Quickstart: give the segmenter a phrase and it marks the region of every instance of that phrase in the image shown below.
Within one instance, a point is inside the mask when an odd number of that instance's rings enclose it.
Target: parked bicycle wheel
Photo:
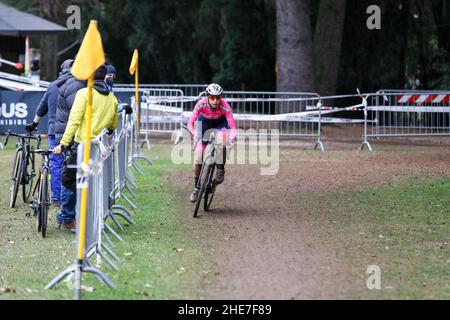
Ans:
[[[34,153],[29,152],[27,155],[27,160],[26,165],[23,172],[24,172],[24,177],[21,179],[23,180],[22,187],[22,191],[23,201],[28,204],[33,186],[33,182],[35,175],[35,157]]]
[[[209,173],[212,166],[210,165],[204,164],[203,167],[202,173],[200,179],[200,184],[201,184],[198,196],[196,203],[196,207],[195,208],[193,217],[196,218],[198,214],[199,207],[202,200],[203,194],[205,190],[206,184],[208,180]]]
[[[47,223],[48,217],[48,209],[50,202],[48,183],[48,169],[44,168],[42,173],[41,186],[39,196],[39,207],[38,218],[40,222],[40,230],[43,238],[44,237],[46,236]]]
[[[17,149],[14,162],[12,174],[13,185],[12,186],[10,198],[10,208],[14,208],[16,201],[20,183],[21,183],[22,178],[23,166],[23,156],[22,149]]]
[[[216,187],[215,183],[213,179],[214,178],[215,166],[212,166],[209,175],[208,179],[209,185],[206,186],[204,204],[204,211],[208,212],[209,211],[210,211],[211,206],[215,191]]]

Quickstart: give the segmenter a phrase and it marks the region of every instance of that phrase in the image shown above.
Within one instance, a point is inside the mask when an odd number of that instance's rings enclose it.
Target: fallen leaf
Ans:
[[[173,248],[174,251],[178,252],[182,252],[185,250],[181,248]]]
[[[180,274],[186,272],[186,269],[184,267],[180,267],[176,272]]]
[[[95,289],[92,287],[84,285],[82,285],[81,288],[81,290],[83,290],[87,292],[93,292]]]

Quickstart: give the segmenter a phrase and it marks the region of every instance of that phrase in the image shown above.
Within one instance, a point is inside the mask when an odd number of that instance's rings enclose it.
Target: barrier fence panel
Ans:
[[[86,252],[90,252],[94,247],[95,249],[99,236],[98,229],[98,225],[102,210],[101,205],[101,192],[97,192],[102,188],[101,183],[101,166],[100,149],[97,141],[91,141],[91,163],[90,173],[87,180],[84,177],[80,166],[78,166],[77,173],[77,199],[76,210],[77,214],[76,221],[81,221],[79,216],[81,205],[81,192],[84,184],[89,184],[88,195],[88,206],[87,211],[88,213],[86,223],[86,240],[85,244]],[[83,163],[84,147],[84,141],[78,145],[77,159],[77,163]],[[78,240],[78,234],[79,228],[77,228],[77,242]]]
[[[159,89],[163,89],[180,90],[184,93],[185,97],[190,97],[193,99],[198,96],[200,92],[204,91],[208,84],[139,84],[139,91],[143,93],[144,92],[150,89],[158,90]],[[133,91],[134,85],[128,84],[114,84],[115,91],[130,90],[130,87]]]
[[[292,116],[292,114],[298,114],[316,106],[318,99],[315,93],[287,93],[265,92],[224,92],[223,97],[231,106],[240,134],[254,135],[262,132],[266,134],[272,129],[277,129],[281,135],[299,137],[318,137],[318,115],[308,117]],[[146,116],[141,117],[142,126],[147,133],[154,132],[176,132],[179,136],[181,132],[180,122],[186,124],[195,105],[198,101],[199,95],[186,97],[183,92],[170,89],[164,90],[158,90],[150,89],[143,95],[142,109]],[[169,128],[164,131],[160,128]],[[288,116],[283,117],[284,113]]]
[[[135,129],[136,114],[125,116],[125,110],[119,116],[119,124],[114,136],[110,136],[105,129],[101,134],[91,141],[90,158],[89,167],[84,169],[84,175],[81,169],[83,161],[84,147],[84,142],[78,146],[77,185],[77,248],[80,234],[79,223],[80,219],[81,191],[83,186],[88,186],[88,195],[84,257],[83,261],[78,261],[51,281],[45,288],[50,289],[69,275],[74,275],[75,299],[81,299],[81,291],[82,273],[91,273],[111,288],[116,287],[100,270],[93,268],[90,259],[96,253],[98,267],[103,259],[112,269],[119,271],[118,267],[111,261],[110,257],[119,262],[119,257],[104,243],[103,238],[113,247],[111,239],[107,236],[106,231],[115,235],[117,239],[124,241],[106,222],[106,218],[111,217],[118,228],[124,231],[115,216],[121,217],[130,225],[137,224],[128,216],[132,214],[127,208],[113,204],[117,197],[127,198],[121,191],[125,188],[133,194],[133,190],[127,185],[127,177],[133,177],[130,171],[130,162],[128,150],[133,148],[133,133]],[[115,176],[115,162],[117,162],[117,180]],[[135,152],[139,152],[138,146]]]
[[[181,132],[182,113],[184,108],[184,96],[183,91],[176,89],[146,89],[142,98],[140,121],[140,133],[145,134],[147,140],[149,134],[158,132],[173,133]]]
[[[381,137],[436,136],[450,136],[450,91],[410,91],[382,90],[373,95],[367,108],[368,112],[368,119],[374,120],[369,128],[368,137],[383,138]]]
[[[269,132],[273,129],[278,129],[281,136],[307,137],[318,137],[318,117],[314,120],[305,118],[292,118],[288,117],[275,119],[267,116],[281,116],[285,114],[301,113],[315,106],[317,102],[313,99],[318,96],[313,93],[287,93],[265,92],[225,92],[223,97],[231,105],[238,129],[245,131],[250,135],[254,132],[257,134],[263,132]]]

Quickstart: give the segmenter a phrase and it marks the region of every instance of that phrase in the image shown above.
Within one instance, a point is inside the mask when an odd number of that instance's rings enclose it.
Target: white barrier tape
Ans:
[[[142,118],[143,123],[154,124],[158,124],[162,123],[167,124],[178,124],[182,122],[187,124],[187,117],[157,117],[155,118],[151,117],[150,120],[146,118]],[[336,123],[334,124],[343,123],[364,123],[364,119],[357,119],[335,118],[327,118],[323,117],[321,120],[321,123]],[[319,118],[317,117],[306,117],[302,118],[302,122],[312,122],[319,123]],[[268,119],[258,119],[258,121],[263,122],[279,122],[278,120]],[[288,119],[281,122],[298,122],[298,119]],[[367,122],[376,122],[371,120],[370,120]],[[243,118],[239,120],[244,121]],[[247,120],[249,119],[244,119]]]
[[[156,104],[150,104],[142,103],[141,106],[141,110],[148,110],[166,113],[182,113],[183,111],[183,109],[178,107],[172,107]]]
[[[292,98],[263,98],[265,97],[257,98],[240,98],[228,97],[224,96],[224,100],[231,103],[236,102],[292,102],[313,101],[317,101],[320,99],[317,97]],[[197,101],[199,100],[197,96],[193,97],[194,96],[178,96],[180,97],[174,96],[147,96],[146,99],[147,103],[167,102],[168,103],[193,102]]]
[[[246,114],[233,114],[234,120],[261,121],[279,121],[302,120],[300,119],[313,116],[324,115],[345,111],[354,111],[363,106],[357,105],[345,108],[339,109],[334,108],[330,110],[325,110],[319,111],[319,110],[285,114],[275,115],[268,115]],[[177,113],[183,116],[188,118],[191,116],[192,112],[183,111],[183,108],[171,107],[155,104],[148,104],[142,103],[141,108],[145,110],[150,110],[158,112],[169,113]]]

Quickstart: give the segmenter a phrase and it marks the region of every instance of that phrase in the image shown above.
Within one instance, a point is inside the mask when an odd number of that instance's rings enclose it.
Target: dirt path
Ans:
[[[434,177],[448,176],[450,171],[450,152],[449,147],[423,146],[411,153],[411,147],[402,146],[395,152],[362,153],[354,151],[332,151],[324,154],[307,152],[294,148],[283,149],[279,173],[275,176],[262,177],[258,166],[228,166],[226,180],[215,200],[213,213],[200,212],[200,217],[194,222],[207,233],[207,239],[217,272],[201,294],[206,299],[334,299],[355,298],[356,292],[364,286],[349,275],[348,268],[339,264],[336,256],[339,248],[346,244],[326,244],[321,238],[319,232],[329,221],[323,221],[324,226],[319,226],[313,218],[314,206],[299,207],[297,200],[310,194],[322,194],[356,190],[374,185],[394,183],[405,178],[424,174]],[[191,173],[185,172],[176,178],[183,183],[183,189],[187,199],[191,188]],[[352,143],[346,146],[351,149],[356,145]],[[186,208],[187,213],[192,208]]]

